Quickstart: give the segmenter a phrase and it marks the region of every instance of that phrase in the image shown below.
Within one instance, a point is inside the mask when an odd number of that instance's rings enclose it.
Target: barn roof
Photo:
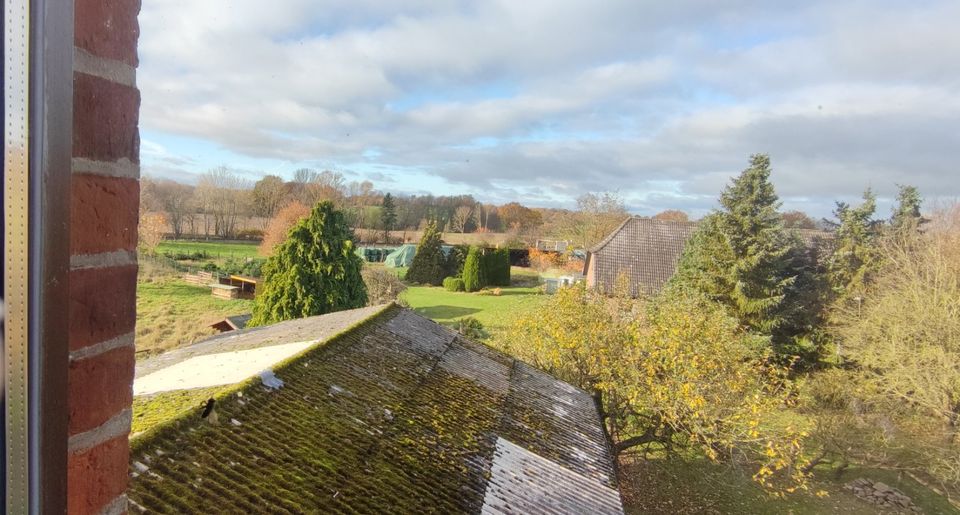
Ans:
[[[585,266],[585,273],[593,273],[596,284],[606,288],[612,288],[619,276],[624,273],[630,281],[634,294],[643,293],[648,295],[656,292],[673,276],[678,261],[686,243],[696,227],[696,223],[667,221],[637,217],[630,217],[602,241],[590,249]]]
[[[239,369],[268,351],[283,360],[264,374],[230,384],[204,385],[196,396],[182,390],[140,395],[134,402],[141,409],[163,405],[162,399],[187,399],[180,415],[148,428],[132,440],[130,500],[132,512],[301,512],[408,513],[622,513],[609,446],[590,394],[405,309],[391,306],[336,313],[223,335],[139,366],[136,382],[162,384],[155,379],[198,360],[237,361]],[[217,425],[199,416],[206,395],[214,396]]]

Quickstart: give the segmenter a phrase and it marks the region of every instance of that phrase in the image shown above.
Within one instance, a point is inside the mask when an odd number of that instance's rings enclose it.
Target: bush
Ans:
[[[442,284],[443,279],[446,275],[444,270],[446,259],[442,252],[441,235],[435,223],[431,222],[427,227],[417,247],[415,256],[405,278],[410,282],[438,286]]]
[[[481,322],[475,318],[471,317],[465,317],[458,320],[455,327],[460,334],[467,338],[475,340],[481,340],[487,338],[489,334],[485,331]]]
[[[510,266],[510,254],[509,249],[498,249],[485,255],[484,262],[486,273],[486,285],[509,286],[511,279],[510,275],[511,271]]]
[[[469,251],[469,246],[461,244],[453,247],[447,255],[446,260],[446,275],[454,277],[462,277],[463,269],[467,255]]]
[[[261,230],[257,229],[245,229],[237,232],[237,239],[244,240],[256,241],[260,241],[264,238],[265,232]]]
[[[480,250],[476,246],[471,246],[464,264],[463,279],[465,291],[472,292],[478,291],[485,286],[485,272],[483,264],[484,259]]]
[[[368,305],[378,305],[383,304],[397,300],[398,296],[407,288],[395,274],[389,271],[379,268],[364,267],[361,272],[365,284],[367,289],[368,301]]]
[[[223,265],[219,267],[218,271],[228,274],[242,275],[252,277],[261,277],[262,273],[262,267],[267,259],[257,258],[230,258],[225,261]]]
[[[443,280],[443,286],[447,291],[456,292],[460,292],[465,291],[465,285],[463,279],[456,277],[448,277]]]

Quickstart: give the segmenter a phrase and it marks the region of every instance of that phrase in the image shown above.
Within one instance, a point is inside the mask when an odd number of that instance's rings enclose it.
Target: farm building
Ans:
[[[224,319],[211,325],[212,328],[220,332],[226,332],[240,330],[245,328],[247,323],[251,319],[251,314],[243,314],[241,315],[237,315],[225,317]]]
[[[651,295],[657,293],[676,271],[676,266],[686,244],[696,227],[696,223],[665,221],[647,218],[631,217],[626,220],[606,238],[588,251],[584,266],[584,273],[588,287],[597,287],[609,292],[613,289],[618,277],[622,274],[629,280],[632,295]]]
[[[221,335],[138,364],[133,394],[168,406],[165,399],[189,398],[189,388],[203,388],[204,402],[186,401],[183,413],[134,437],[131,456],[130,511],[226,513],[278,512],[307,513],[623,513],[611,451],[596,405],[590,394],[408,310],[391,305],[339,312]]]

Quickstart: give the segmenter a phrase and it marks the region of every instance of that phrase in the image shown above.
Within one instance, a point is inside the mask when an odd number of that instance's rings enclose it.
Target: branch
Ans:
[[[630,448],[650,443],[659,442],[660,440],[653,429],[648,429],[644,434],[626,439],[616,443],[614,446],[614,453],[617,455]]]

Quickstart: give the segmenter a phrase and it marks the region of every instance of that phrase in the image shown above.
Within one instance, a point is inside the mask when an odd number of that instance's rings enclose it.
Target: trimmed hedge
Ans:
[[[446,277],[443,281],[443,286],[445,290],[453,292],[461,292],[465,291],[465,285],[463,279],[456,277]]]
[[[484,256],[484,263],[486,271],[486,284],[497,286],[510,286],[511,278],[510,257],[510,253],[509,249],[498,249],[488,253]]]

